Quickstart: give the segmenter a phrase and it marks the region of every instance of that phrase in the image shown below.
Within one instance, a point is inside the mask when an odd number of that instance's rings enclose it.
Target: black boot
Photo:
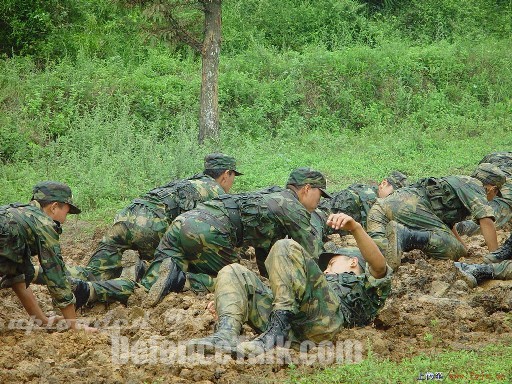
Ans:
[[[291,328],[291,324],[290,323],[293,317],[293,312],[286,310],[275,310],[271,312],[269,322],[266,331],[251,341],[241,343],[237,349],[237,357],[244,356],[242,357],[256,356],[277,346],[284,344],[288,337],[288,334]]]
[[[181,292],[186,282],[186,275],[170,256],[161,263],[158,274],[158,279],[151,287],[147,295],[146,306],[155,306],[164,299],[163,298],[171,292]]]
[[[68,276],[68,281],[70,282],[72,290],[76,300],[75,305],[75,309],[77,310],[86,305],[89,300],[90,296],[90,289],[89,284],[85,281]]]
[[[473,288],[477,286],[480,282],[494,278],[494,271],[491,265],[481,264],[469,264],[458,262],[453,263],[457,269],[460,278],[467,282],[469,287]]]
[[[386,236],[388,240],[388,246],[384,255],[389,266],[395,271],[400,265],[403,252],[410,251],[414,249],[418,249],[423,250],[426,246],[430,238],[430,234],[428,231],[414,230],[410,229],[407,227],[394,221],[390,221],[386,228]]]
[[[216,332],[210,336],[191,340],[187,343],[186,348],[187,354],[189,355],[193,353],[214,354],[217,350],[225,352],[234,352],[236,348],[242,325],[242,322],[238,319],[228,316],[221,316],[217,324]]]
[[[495,251],[487,254],[483,257],[485,263],[499,263],[505,260],[512,259],[512,233],[509,238]]]

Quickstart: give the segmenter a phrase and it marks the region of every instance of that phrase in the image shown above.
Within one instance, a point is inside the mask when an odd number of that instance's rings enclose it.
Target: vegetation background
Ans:
[[[244,174],[235,182],[235,192],[284,183],[290,170],[298,166],[313,166],[328,175],[328,190],[336,191],[355,181],[378,181],[393,169],[399,169],[414,178],[455,173],[469,174],[483,155],[494,150],[512,150],[512,0],[279,0],[227,0],[223,2],[223,41],[220,69],[219,97],[221,113],[221,138],[198,147],[197,143],[201,58],[183,44],[152,33],[150,21],[142,10],[144,0],[2,0],[0,7],[0,203],[29,200],[32,185],[45,178],[69,182],[86,220],[109,222],[116,211],[138,195],[171,179],[185,177],[201,170],[204,155],[215,150],[235,155]]]

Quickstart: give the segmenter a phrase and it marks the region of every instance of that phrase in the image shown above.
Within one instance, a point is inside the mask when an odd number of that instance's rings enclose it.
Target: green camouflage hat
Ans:
[[[236,176],[244,175],[236,170],[236,161],[234,157],[230,156],[220,153],[213,153],[206,156],[204,160],[204,170],[230,170],[234,171]]]
[[[66,203],[70,206],[69,213],[72,214],[77,214],[82,211],[74,204],[71,190],[69,186],[63,183],[58,182],[54,181],[44,181],[37,184],[33,187],[33,193],[32,200],[40,200],[50,202],[57,202]]]
[[[333,242],[328,242],[324,244],[324,251],[319,255],[319,259],[318,264],[321,270],[324,271],[332,257],[339,255],[347,256],[352,258],[357,257],[359,265],[364,272],[366,266],[366,262],[358,248],[353,246],[341,247],[336,246]]]
[[[286,184],[287,185],[302,186],[308,184],[312,187],[320,189],[322,196],[327,198],[331,198],[330,194],[327,193],[325,189],[326,187],[326,180],[322,173],[313,169],[305,167],[301,167],[296,169],[292,171]]]
[[[471,176],[481,181],[485,185],[491,185],[495,186],[499,189],[502,187],[506,180],[506,174],[502,171],[496,166],[490,163],[480,163],[477,167]]]
[[[398,189],[409,185],[408,179],[407,181],[407,176],[399,171],[394,171],[385,179],[389,182],[388,183],[392,185],[394,189]]]

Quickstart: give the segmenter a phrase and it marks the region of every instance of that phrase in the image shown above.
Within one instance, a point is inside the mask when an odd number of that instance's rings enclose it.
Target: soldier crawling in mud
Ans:
[[[16,203],[0,206],[0,273],[2,277],[0,284],[2,288],[11,287],[29,315],[34,317],[42,325],[47,325],[55,321],[58,317],[48,318],[43,312],[29,286],[35,274],[34,266],[30,259],[37,254],[41,267],[40,273],[41,279],[48,288],[54,305],[60,309],[70,329],[82,329],[91,333],[97,329],[83,325],[77,324],[75,309],[75,297],[66,276],[66,268],[61,255],[59,236],[62,231],[61,226],[65,221],[68,214],[77,214],[82,211],[73,203],[71,189],[65,184],[53,181],[45,181],[34,185],[32,198],[29,204]]]
[[[331,227],[327,226],[326,223],[328,216],[333,213],[344,213],[352,217],[366,229],[368,213],[371,207],[378,198],[383,198],[388,196],[396,190],[408,185],[407,176],[398,171],[393,171],[390,175],[383,179],[380,184],[376,185],[359,184],[359,183],[349,185],[347,188],[336,193],[331,193],[332,198],[323,200],[315,211],[311,214],[313,226],[326,242],[327,236],[334,233]],[[337,231],[342,236],[347,235],[348,231]]]
[[[212,335],[204,338],[191,340],[187,345],[187,352],[215,353],[217,350],[234,353],[238,356],[248,357],[260,354],[286,342],[298,343],[305,340],[316,342],[332,340],[341,329],[370,324],[382,307],[391,289],[391,269],[374,241],[370,238],[361,225],[348,215],[341,213],[328,216],[329,224],[336,230],[343,229],[348,231],[354,236],[358,247],[333,248],[317,256],[311,254],[293,239],[281,239],[274,244],[265,262],[269,272],[270,290],[255,273],[238,264],[231,264],[221,269],[215,284],[215,311],[218,317],[217,331]],[[245,322],[261,334],[251,341],[238,344],[238,338]]]
[[[466,247],[453,226],[469,216],[479,224],[489,251],[497,250],[497,237],[494,225],[494,212],[488,202],[496,196],[505,181],[505,175],[499,168],[488,163],[481,163],[471,176],[451,176],[440,178],[430,178],[422,179],[413,186],[401,189],[384,199],[379,199],[371,208],[368,218],[368,232],[384,252],[388,264],[395,269],[400,265],[403,252],[418,249],[422,250],[427,256],[439,259],[448,259],[457,260],[468,253]]]
[[[460,262],[454,263],[460,276],[467,282],[469,286],[473,288],[483,281],[494,279],[501,280],[512,280],[512,233],[508,239],[504,242],[502,246],[495,251],[484,255],[484,264],[468,264]]]
[[[312,254],[317,255],[322,244],[315,234],[310,223],[310,212],[316,208],[322,196],[329,196],[325,191],[326,183],[325,178],[320,172],[307,168],[299,168],[291,172],[286,188],[272,187],[256,192],[232,195],[224,195],[198,205],[196,208],[177,217],[166,232],[159,245],[155,254],[155,259],[139,284],[149,291],[146,305],[156,305],[170,292],[179,292],[186,288],[196,292],[213,291],[214,278],[222,267],[239,261],[238,254],[235,248],[246,245],[255,246],[266,251],[279,239],[289,237],[295,240]],[[95,281],[87,284],[78,279],[81,303],[97,301],[117,301],[126,302],[135,289],[135,281],[121,278],[107,281]]]
[[[503,228],[512,218],[512,152],[494,152],[487,155],[481,160],[479,164],[484,163],[490,163],[496,166],[506,174],[506,181],[500,189],[499,194],[489,203],[494,210],[495,220],[495,225],[497,229]],[[480,228],[475,222],[468,220],[456,224],[457,232],[461,235],[473,236],[480,233]]]
[[[236,163],[234,158],[220,153],[214,153],[204,157],[204,173],[197,174],[187,179],[175,180],[151,190],[141,197],[134,200],[130,205],[119,212],[114,219],[114,223],[102,240],[99,246],[90,259],[86,267],[75,267],[71,270],[72,276],[86,280],[106,280],[119,277],[121,272],[122,252],[129,249],[138,250],[141,260],[152,260],[156,249],[163,235],[172,221],[180,214],[196,207],[199,202],[206,201],[228,192],[232,186],[236,175],[242,175],[236,169]]]

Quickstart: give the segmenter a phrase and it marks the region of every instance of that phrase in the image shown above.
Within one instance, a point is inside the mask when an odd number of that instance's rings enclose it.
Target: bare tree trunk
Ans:
[[[202,58],[202,76],[200,106],[199,136],[198,140],[201,145],[205,139],[218,137],[219,133],[218,87],[218,71],[221,41],[221,0],[204,0],[203,3],[205,11],[205,34],[201,52]]]

